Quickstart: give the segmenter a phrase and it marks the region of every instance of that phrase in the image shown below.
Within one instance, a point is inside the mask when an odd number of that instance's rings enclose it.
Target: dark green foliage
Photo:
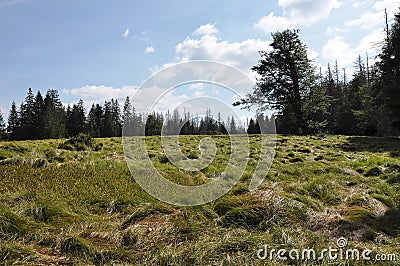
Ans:
[[[272,34],[273,40],[271,44],[272,51],[260,51],[261,58],[258,64],[251,69],[257,73],[262,77],[258,81],[253,94],[247,96],[247,98],[235,103],[235,105],[245,104],[246,105],[257,105],[261,108],[271,108],[278,111],[277,124],[279,132],[286,133],[307,133],[309,130],[306,120],[306,112],[313,116],[314,111],[307,107],[307,101],[323,102],[326,98],[315,98],[316,94],[310,93],[310,88],[315,87],[317,78],[314,73],[315,71],[312,65],[312,61],[308,59],[306,46],[301,41],[297,31],[286,30]],[[312,106],[317,106],[314,102]]]
[[[297,157],[293,158],[292,157],[289,161],[292,163],[302,162],[305,161],[301,158]]]
[[[226,124],[234,135],[245,133],[244,127],[236,125],[234,118],[229,117],[227,122],[222,121],[219,113],[217,122],[213,117],[210,109],[206,110],[206,118],[193,117],[190,112],[184,113],[182,118],[178,110],[174,110],[173,114],[158,112],[145,115],[137,114],[128,96],[125,101],[122,115],[118,100],[105,101],[104,106],[92,104],[87,117],[82,99],[76,104],[64,108],[56,90],[49,90],[43,100],[40,90],[34,98],[31,88],[26,98],[18,110],[14,101],[11,107],[6,133],[11,140],[60,138],[77,136],[82,133],[97,137],[120,137],[124,131],[125,136],[144,135],[160,135],[165,122],[164,134],[171,135],[228,134]],[[269,133],[274,133],[274,122],[261,114],[257,119],[256,127],[259,128],[259,121],[262,121],[264,132]],[[0,138],[2,138],[2,126],[0,122]],[[260,133],[259,129],[256,133]]]
[[[73,137],[71,136],[76,136],[81,133],[85,133],[86,131],[86,124],[85,111],[82,100],[81,100],[77,103],[79,104],[74,104],[71,109],[69,105],[66,112],[66,131],[68,136]]]
[[[268,209],[262,206],[246,206],[244,207],[238,207],[233,209],[229,211],[223,216],[221,221],[223,225],[227,226],[242,227],[250,229],[257,229],[264,220],[268,214]]]
[[[65,115],[65,111],[61,101],[59,98],[58,92],[55,90],[49,90],[46,95],[44,101],[44,111],[43,118],[45,122],[43,130],[43,138],[63,138],[65,135],[66,126]]]
[[[102,144],[101,143],[97,144],[91,135],[81,133],[76,136],[69,139],[59,145],[59,149],[80,151],[91,150],[97,151],[101,149],[102,148]]]
[[[64,206],[57,204],[53,202],[38,202],[33,205],[23,210],[22,213],[26,216],[31,218],[35,221],[38,222],[51,223],[64,224],[71,221],[75,220],[79,220],[78,215],[66,210]]]
[[[247,133],[250,134],[260,134],[260,128],[258,127],[257,126],[253,119],[251,118],[248,126]]]
[[[61,254],[69,254],[87,259],[92,258],[96,255],[95,254],[93,250],[84,239],[77,237],[72,237],[65,239],[62,243],[60,249]]]
[[[10,136],[12,139],[16,139],[18,127],[19,127],[19,118],[17,108],[15,103],[13,100],[11,107],[8,120],[7,132]]]
[[[2,115],[1,110],[0,111],[0,140],[4,139],[6,136],[6,127],[4,119]]]
[[[381,117],[388,117],[390,122],[390,126],[394,127],[395,129],[400,130],[400,101],[399,103],[400,93],[399,87],[400,81],[400,13],[397,13],[394,18],[394,22],[388,34],[388,39],[385,40],[380,56],[381,61],[377,63],[378,72],[377,75],[378,77],[374,85],[376,102],[375,100],[375,105],[383,105],[383,108],[380,113]],[[387,122],[387,119],[383,120]]]
[[[278,133],[302,134],[307,133],[324,133],[354,135],[397,135],[400,131],[400,92],[399,88],[400,80],[400,13],[395,15],[394,22],[381,49],[380,60],[376,64],[370,65],[368,53],[364,59],[360,54],[356,62],[352,79],[347,79],[345,68],[341,74],[337,60],[332,71],[330,63],[325,76],[320,69],[320,78],[316,78],[313,64],[307,57],[306,47],[301,41],[298,35],[298,31],[287,30],[273,34],[272,51],[261,51],[259,63],[251,69],[261,76],[253,93],[234,105],[255,105],[263,109],[274,109],[278,113],[276,119]],[[250,121],[249,130],[252,133],[256,131],[254,121]]]
[[[129,97],[127,97],[124,104],[123,111],[123,132],[124,136],[132,136],[144,134],[142,132],[143,126],[141,117],[136,114],[135,109],[132,105]]]
[[[153,114],[148,115],[145,128],[145,134],[146,136],[161,135],[161,130],[163,122],[163,117],[159,114],[157,112],[157,114],[153,112]]]
[[[382,174],[382,170],[381,169],[377,167],[373,167],[364,174],[366,177],[377,176],[381,175]]]
[[[20,139],[29,139],[33,137],[34,139],[34,136],[32,136],[32,132],[35,132],[35,99],[31,88],[29,88],[27,95],[24,101],[21,105],[20,109],[19,134],[18,132],[19,138]]]

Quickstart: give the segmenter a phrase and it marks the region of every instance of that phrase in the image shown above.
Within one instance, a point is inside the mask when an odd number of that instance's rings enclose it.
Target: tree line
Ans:
[[[220,112],[215,119],[210,109],[206,110],[206,114],[201,116],[192,114],[185,110],[182,116],[178,110],[164,112],[153,112],[149,114],[137,113],[128,96],[125,101],[122,109],[117,99],[106,100],[103,105],[93,104],[87,113],[83,101],[79,100],[78,104],[68,105],[65,109],[56,90],[48,90],[44,98],[39,90],[35,96],[30,87],[26,96],[19,108],[14,101],[11,106],[7,126],[0,112],[0,135],[1,139],[26,140],[73,137],[82,133],[97,137],[117,137],[123,134],[127,136],[142,135],[181,134],[186,135],[209,134],[242,134],[246,132],[253,134],[264,132],[274,133],[274,119],[262,114],[243,125],[241,121],[235,121],[234,117],[228,117],[226,121],[222,120]],[[123,127],[125,122],[127,126]]]
[[[272,34],[271,51],[260,51],[260,61],[252,69],[260,76],[252,94],[233,104],[245,108],[256,105],[260,110],[271,109],[276,110],[276,124],[278,133],[299,134],[325,133],[332,134],[361,135],[399,135],[400,125],[400,13],[396,13],[393,25],[386,30],[387,36],[383,41],[376,62],[371,64],[367,53],[365,57],[360,55],[354,64],[354,73],[350,79],[347,75],[345,68],[339,68],[337,60],[333,65],[329,64],[325,73],[317,69],[313,61],[308,58],[306,45],[301,41],[298,30],[287,30]]]

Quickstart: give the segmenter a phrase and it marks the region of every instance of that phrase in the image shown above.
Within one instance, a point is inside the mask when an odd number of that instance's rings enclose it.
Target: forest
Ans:
[[[226,121],[222,120],[220,112],[215,119],[210,109],[206,110],[205,114],[201,116],[192,114],[188,111],[181,115],[177,109],[172,112],[154,112],[147,115],[136,112],[129,97],[126,97],[122,110],[118,101],[113,99],[106,101],[103,106],[94,103],[87,114],[82,100],[71,106],[64,107],[56,90],[48,90],[44,98],[39,90],[35,96],[30,88],[23,103],[17,108],[15,102],[12,103],[7,128],[2,121],[2,137],[14,140],[53,139],[76,136],[81,133],[90,135],[94,137],[116,137],[121,136],[124,122],[130,125],[125,128],[124,135],[160,135],[165,121],[165,134],[171,134],[175,132],[185,135],[193,135],[232,134],[242,134],[246,131],[250,134],[261,134],[260,123],[263,127],[263,132],[274,133],[274,117],[269,118],[261,113],[256,118],[248,120],[246,128],[240,121],[235,121],[234,117],[228,117]]]
[[[385,39],[376,42],[381,47],[374,63],[370,63],[368,54],[359,56],[354,63],[353,75],[349,78],[345,68],[341,68],[337,61],[327,66],[327,70],[324,74],[321,68],[317,69],[315,61],[308,58],[306,45],[302,42],[298,30],[287,30],[272,34],[271,51],[260,51],[260,60],[252,69],[259,77],[253,93],[232,105],[245,107],[258,106],[259,114],[245,123],[229,117],[224,122],[218,112],[217,118],[213,118],[211,105],[202,116],[185,111],[183,115],[177,111],[162,113],[141,114],[135,112],[135,108],[127,96],[122,108],[117,100],[105,101],[103,105],[93,104],[87,113],[82,100],[71,106],[64,107],[56,89],[48,90],[45,97],[38,90],[36,97],[30,88],[26,97],[19,107],[13,101],[6,124],[0,112],[0,138],[14,140],[60,138],[75,136],[82,132],[95,137],[108,137],[121,136],[124,122],[130,124],[128,135],[140,135],[144,128],[146,135],[160,135],[163,122],[168,132],[176,132],[176,128],[180,128],[180,133],[186,135],[240,133],[275,133],[274,125],[278,134],[317,134],[380,136],[399,135],[400,125],[400,13],[396,13],[393,25],[387,27]],[[264,115],[264,110],[273,110],[275,114],[271,117]]]
[[[251,69],[260,75],[253,93],[235,104],[248,106],[255,105],[261,109],[270,108],[276,111],[277,133],[301,134],[324,133],[332,134],[378,136],[398,135],[400,127],[400,17],[400,13],[396,13],[393,25],[387,27],[385,40],[376,40],[376,44],[381,47],[374,64],[371,64],[367,53],[364,58],[361,54],[354,64],[354,70],[351,79],[346,73],[346,69],[340,67],[337,61],[332,65],[328,64],[326,73],[318,72],[313,61],[307,57],[307,47],[300,39],[298,30],[288,30],[273,34],[272,52],[260,51],[261,58],[256,66]]]

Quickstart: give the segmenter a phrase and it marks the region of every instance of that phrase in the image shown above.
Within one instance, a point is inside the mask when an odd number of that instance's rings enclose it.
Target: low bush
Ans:
[[[61,149],[75,151],[81,151],[90,150],[97,151],[101,150],[101,149],[103,145],[102,143],[96,144],[94,140],[91,135],[85,134],[80,133],[79,135],[70,138],[64,142],[60,144],[58,148]]]

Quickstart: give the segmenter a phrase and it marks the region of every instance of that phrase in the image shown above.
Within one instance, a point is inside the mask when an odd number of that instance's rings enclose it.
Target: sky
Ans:
[[[349,74],[359,54],[365,58],[367,53],[372,62],[384,37],[385,19],[384,9],[388,10],[389,22],[393,21],[394,13],[400,11],[400,0],[255,0],[251,1],[227,0],[186,1],[182,0],[115,1],[95,0],[0,0],[0,110],[6,118],[13,100],[19,105],[25,97],[28,88],[44,93],[49,89],[57,89],[64,104],[74,104],[81,98],[88,105],[113,98],[123,101],[126,96],[133,96],[140,86],[154,74],[175,64],[195,60],[211,60],[236,68],[253,80],[255,76],[249,69],[258,62],[260,50],[268,50],[272,32],[298,28],[302,39],[308,47],[309,57],[325,70],[328,63],[334,64],[337,59],[340,68],[346,68]],[[221,93],[223,88],[216,89],[214,85],[199,83],[185,89],[179,88],[166,97],[162,108],[168,108],[192,97],[208,96],[224,98],[226,102],[232,101],[238,96]],[[135,98],[136,103],[146,103],[146,94],[142,93]],[[251,92],[250,86],[239,93]]]

